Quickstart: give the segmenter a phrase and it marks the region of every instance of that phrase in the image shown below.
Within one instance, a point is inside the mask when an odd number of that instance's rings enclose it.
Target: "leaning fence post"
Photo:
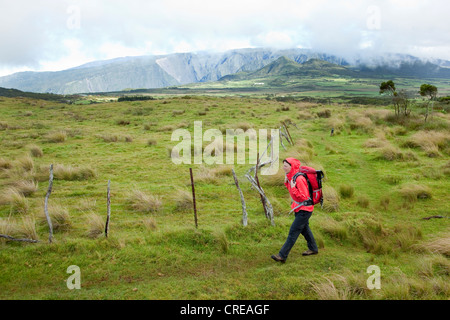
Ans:
[[[294,144],[292,138],[288,129],[288,127],[285,122],[282,122],[289,137],[291,141],[292,146]]]
[[[49,184],[47,192],[45,198],[44,209],[47,221],[49,228],[49,242],[52,243],[53,229],[53,228],[50,216],[48,212],[48,200],[50,195],[52,191],[53,179],[53,164],[51,164],[50,167],[50,171]]]
[[[190,168],[190,174],[192,190],[193,198],[194,216],[195,220],[195,224],[196,228],[198,228],[197,215],[196,206],[195,191],[193,177],[192,168]]]
[[[107,216],[105,228],[105,236],[107,239],[108,235],[109,228],[110,216],[111,211],[110,206],[111,202],[110,193],[110,180],[108,180],[107,191]]]
[[[234,178],[235,184],[239,192],[241,200],[243,215],[242,221],[243,225],[243,226],[247,226],[247,215],[246,206],[243,194],[238,182],[234,169],[233,167],[232,169],[232,173]]]

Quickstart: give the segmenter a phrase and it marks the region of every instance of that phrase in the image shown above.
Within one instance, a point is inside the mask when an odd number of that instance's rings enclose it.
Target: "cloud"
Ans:
[[[250,47],[305,47],[345,56],[361,50],[367,54],[377,54],[385,52],[394,52],[450,59],[450,25],[447,21],[450,4],[445,0],[420,1],[416,0],[327,0],[304,1],[294,0],[230,0],[226,1],[194,0],[157,0],[153,1],[137,0],[122,1],[116,0],[66,0],[60,1],[44,0],[38,1],[16,0],[2,5],[1,33],[0,70],[34,69],[39,70],[65,68],[97,59],[107,59],[127,55],[164,54],[181,51],[199,51],[204,50],[221,51],[235,48]]]

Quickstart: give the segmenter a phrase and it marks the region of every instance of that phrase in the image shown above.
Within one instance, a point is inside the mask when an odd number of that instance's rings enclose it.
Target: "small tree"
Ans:
[[[400,110],[397,97],[398,94],[397,94],[394,82],[390,79],[389,81],[381,83],[379,93],[382,94],[386,94],[392,97],[392,99],[394,106],[395,114],[397,117],[400,113]]]
[[[399,115],[401,112],[405,117],[409,115],[411,111],[409,108],[411,102],[406,91],[405,90],[401,90],[395,95],[394,100],[394,104],[397,106]]]
[[[433,101],[432,108],[432,113],[433,111],[433,107],[434,101],[436,98],[438,91],[437,87],[433,85],[427,84],[422,84],[419,92],[421,96],[425,97],[429,97],[429,99],[427,102],[427,108],[425,117],[425,121],[426,123],[429,113],[429,106],[431,101]]]

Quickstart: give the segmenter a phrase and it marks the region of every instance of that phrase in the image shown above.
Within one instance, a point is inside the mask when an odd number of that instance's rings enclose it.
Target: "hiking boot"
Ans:
[[[303,252],[302,255],[305,256],[318,254],[318,251],[306,250],[308,251]]]
[[[285,263],[286,261],[286,260],[282,258],[277,254],[278,255],[273,255],[270,257],[274,260],[278,262]]]

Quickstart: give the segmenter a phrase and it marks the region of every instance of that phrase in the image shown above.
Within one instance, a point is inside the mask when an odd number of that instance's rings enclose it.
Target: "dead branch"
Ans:
[[[6,235],[0,234],[0,238],[4,238],[8,240],[15,241],[24,242],[35,243],[39,242],[39,240],[27,239],[19,239]]]

